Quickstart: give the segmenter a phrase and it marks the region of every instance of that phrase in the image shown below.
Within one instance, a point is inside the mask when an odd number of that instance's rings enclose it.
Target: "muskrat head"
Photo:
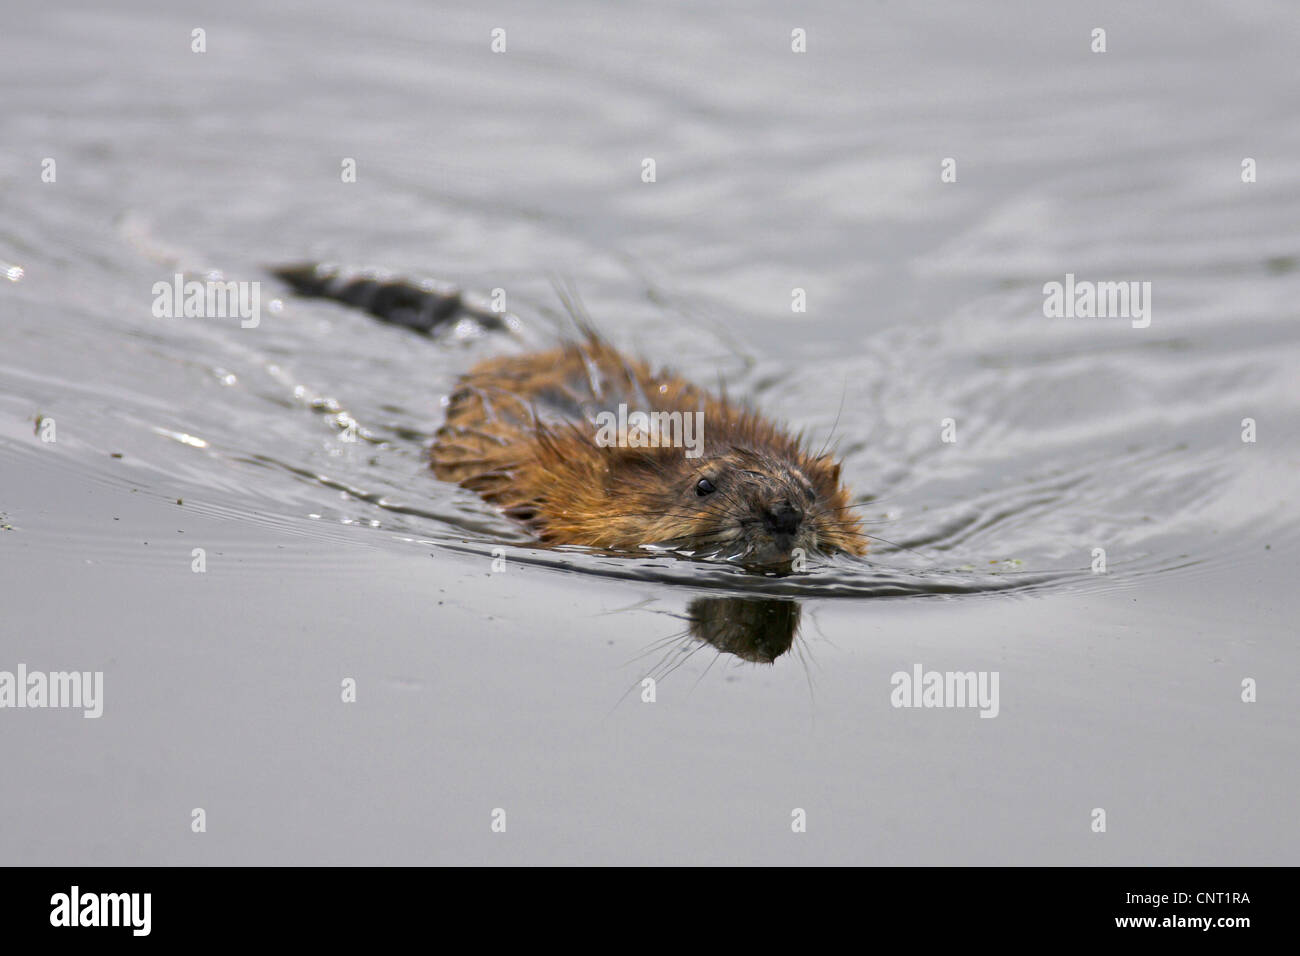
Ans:
[[[742,448],[732,448],[724,452],[695,459],[677,457],[669,474],[659,474],[657,500],[641,500],[647,512],[663,515],[658,528],[668,532],[647,543],[704,556],[717,557],[756,566],[787,566],[799,550],[804,554],[863,553],[861,528],[848,509],[848,493],[839,485],[839,466],[827,458],[795,458]]]

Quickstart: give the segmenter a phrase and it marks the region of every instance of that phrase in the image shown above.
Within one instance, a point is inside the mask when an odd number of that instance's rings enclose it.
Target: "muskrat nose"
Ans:
[[[798,529],[803,516],[802,511],[791,504],[788,500],[784,500],[769,508],[764,515],[764,523],[771,532],[778,534],[794,534]]]

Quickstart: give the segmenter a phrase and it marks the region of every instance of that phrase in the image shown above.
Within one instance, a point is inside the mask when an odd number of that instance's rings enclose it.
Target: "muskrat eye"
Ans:
[[[712,482],[706,478],[702,478],[696,483],[695,490],[697,495],[703,497],[714,492],[716,488]]]

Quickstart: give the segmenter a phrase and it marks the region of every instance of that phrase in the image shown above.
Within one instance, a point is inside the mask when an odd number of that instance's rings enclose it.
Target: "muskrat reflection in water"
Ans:
[[[700,680],[724,654],[755,664],[772,664],[791,649],[799,632],[801,606],[797,600],[786,598],[736,597],[701,597],[689,601],[683,614],[664,611],[656,612],[688,621],[688,628],[652,642],[636,660],[641,661],[659,654],[659,659],[644,671],[615,704],[615,708],[637,689],[644,692],[646,679],[656,683],[665,679],[700,651],[711,647],[717,652],[701,674]]]
[[[700,597],[692,600],[686,608],[691,636],[724,652],[754,663],[770,663],[790,649],[797,633],[801,617],[801,607],[796,601],[788,599]]]

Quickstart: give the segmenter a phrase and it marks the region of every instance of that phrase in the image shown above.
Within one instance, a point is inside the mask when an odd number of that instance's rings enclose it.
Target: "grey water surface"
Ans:
[[[0,2],[0,669],[103,671],[103,712],[0,708],[0,864],[451,863],[1293,864],[1297,863],[1300,390],[1300,17],[1291,3],[821,3],[486,3]],[[549,343],[569,323],[553,287],[559,276],[617,345],[743,396],[838,452],[874,542],[866,560],[832,560],[785,579],[660,554],[637,558],[540,548],[474,496],[430,476],[425,453],[457,375],[481,358]],[[522,334],[485,333],[468,324],[424,338],[337,304],[293,297],[267,267],[317,259],[504,291]],[[893,707],[892,676],[915,668],[998,673],[999,712]],[[258,283],[260,319],[157,317],[153,287],[178,275]],[[1150,283],[1149,320],[1046,317],[1043,286],[1066,278]]]

